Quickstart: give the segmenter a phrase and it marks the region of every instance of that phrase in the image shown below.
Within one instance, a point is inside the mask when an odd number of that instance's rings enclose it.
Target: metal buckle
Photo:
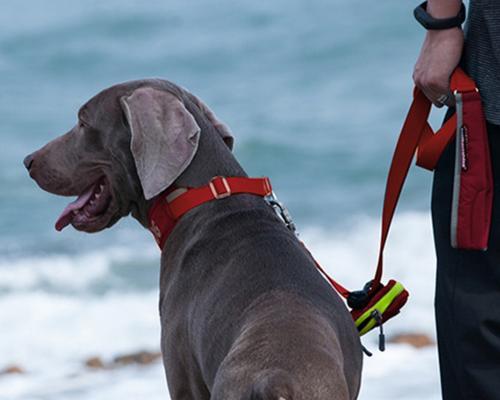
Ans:
[[[210,189],[215,199],[220,199],[225,198],[231,195],[232,193],[229,185],[225,177],[217,176],[213,178],[212,178],[209,184]],[[218,192],[213,182],[213,181],[217,179],[221,180],[226,191],[221,193]]]
[[[285,223],[286,227],[298,236],[298,232],[296,231],[296,227],[290,214],[288,210],[284,205],[284,204],[279,201],[277,197],[272,190],[271,193],[265,198],[268,203],[274,210],[280,219]]]

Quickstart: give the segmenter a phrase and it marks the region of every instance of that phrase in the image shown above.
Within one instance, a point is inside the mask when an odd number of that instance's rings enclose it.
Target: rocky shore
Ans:
[[[161,356],[161,352],[141,351],[132,353],[124,354],[114,357],[112,360],[108,361],[103,360],[100,356],[94,356],[89,358],[85,360],[84,364],[87,368],[96,370],[103,369],[113,369],[131,365],[135,364],[143,366],[149,365],[156,362],[160,360]]]
[[[82,362],[84,367],[89,370],[111,370],[134,365],[147,366],[161,361],[161,351],[155,351],[141,350],[135,352],[120,354],[112,358],[107,360],[102,357],[97,355],[89,357]],[[419,349],[435,345],[434,340],[428,335],[421,333],[401,333],[388,338],[387,342],[390,344],[404,344]],[[26,374],[30,370],[18,364],[10,364],[0,369],[0,376]]]
[[[150,351],[142,350],[136,352],[121,354],[115,357],[110,360],[106,360],[99,356],[92,356],[83,361],[83,365],[88,369],[93,370],[110,370],[133,365],[146,366],[158,362],[161,358],[161,352],[157,351]],[[0,370],[0,377],[10,375],[28,374],[30,371],[23,366],[16,364],[9,364]]]

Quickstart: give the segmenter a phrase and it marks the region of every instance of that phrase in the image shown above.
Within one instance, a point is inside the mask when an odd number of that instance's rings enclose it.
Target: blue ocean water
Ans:
[[[389,0],[374,3],[361,0],[242,2],[229,1],[93,1],[80,2],[27,0],[3,2],[0,17],[0,138],[0,325],[10,329],[0,332],[0,364],[21,363],[31,374],[13,378],[0,378],[0,399],[118,398],[122,392],[104,378],[84,378],[80,361],[91,354],[106,356],[143,347],[157,347],[158,329],[156,306],[158,255],[149,233],[130,219],[99,235],[86,235],[68,229],[58,234],[52,226],[67,200],[42,192],[28,176],[22,164],[23,157],[73,126],[79,106],[99,91],[117,82],[146,77],[171,79],[201,97],[234,132],[236,156],[251,176],[269,175],[278,195],[286,202],[309,243],[345,280],[358,284],[373,267],[385,177],[395,142],[411,99],[411,73],[423,35],[411,12],[416,2]],[[428,214],[431,174],[414,168],[402,198],[400,234],[393,237],[400,247],[392,253],[401,266],[392,268],[424,291],[411,312],[423,318],[425,330],[432,332],[431,279],[423,282],[405,268],[414,255],[428,258],[431,271],[433,261]],[[158,393],[136,380],[128,398],[158,398],[167,394],[160,367],[143,373],[144,382],[155,382]],[[387,369],[368,366],[368,384],[380,391],[380,398],[414,398],[407,389],[411,382],[403,380],[400,393],[378,386],[377,373],[393,373],[389,358]],[[426,396],[436,396],[435,356],[425,353],[429,386]],[[84,382],[68,383],[66,373],[82,373]],[[130,304],[129,314],[115,314],[117,304]],[[393,360],[420,357],[403,349]],[[131,374],[117,375],[120,382],[132,382]],[[56,364],[61,374],[47,374],[47,368]]]

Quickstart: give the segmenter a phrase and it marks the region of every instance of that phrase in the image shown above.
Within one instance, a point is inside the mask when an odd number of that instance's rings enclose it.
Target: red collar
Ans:
[[[191,188],[187,189],[183,188],[169,190],[157,197],[149,212],[149,229],[152,233],[161,250],[179,219],[188,211],[204,203],[211,201],[220,199],[237,194],[251,194],[263,197],[271,195],[272,191],[271,183],[267,177],[261,178],[233,177],[220,177],[218,176],[211,179],[208,185],[196,188]]]

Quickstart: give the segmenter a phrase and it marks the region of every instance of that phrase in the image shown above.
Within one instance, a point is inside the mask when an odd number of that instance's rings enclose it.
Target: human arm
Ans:
[[[443,30],[428,30],[425,37],[419,56],[414,69],[413,78],[415,83],[437,107],[444,105],[438,101],[438,98],[444,95],[448,95],[451,101],[449,85],[450,78],[452,73],[457,66],[461,58],[464,40],[464,35],[461,28],[457,27]],[[433,18],[447,18],[456,16],[459,12],[462,4],[461,0],[428,0],[427,5],[427,11]]]

